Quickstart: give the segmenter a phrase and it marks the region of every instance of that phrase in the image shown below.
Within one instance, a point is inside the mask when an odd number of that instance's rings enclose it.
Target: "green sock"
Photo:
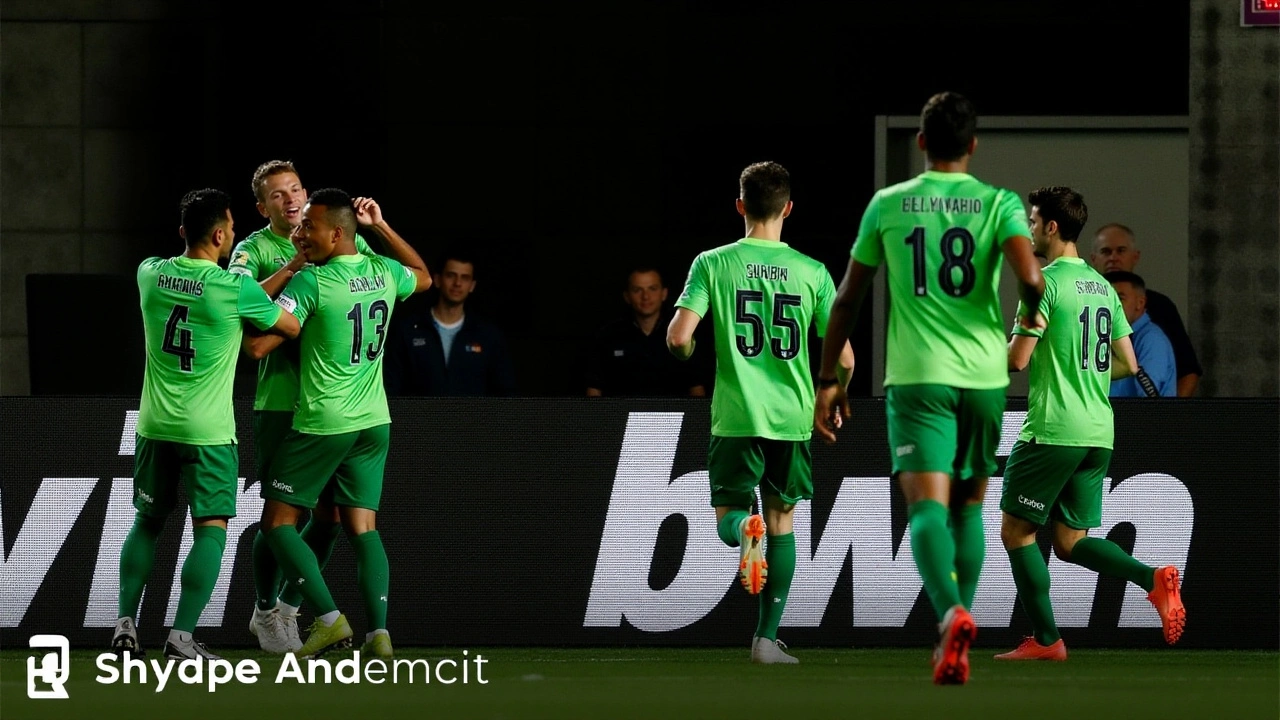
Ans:
[[[955,564],[958,589],[962,603],[967,609],[971,609],[983,563],[985,552],[985,541],[982,505],[977,503],[967,503],[959,511],[951,514],[951,532],[956,547]]]
[[[295,526],[283,525],[269,531],[266,535],[268,541],[282,569],[291,582],[298,583],[303,597],[317,616],[338,610],[324,581],[316,557],[300,536]]]
[[[744,519],[750,516],[749,512],[745,510],[736,509],[728,511],[725,515],[717,524],[717,532],[719,537],[724,543],[730,547],[736,547],[740,545],[739,534],[739,526]]]
[[[194,631],[201,613],[207,604],[217,582],[226,541],[226,529],[218,526],[198,526],[193,529],[193,544],[184,562],[181,572],[181,589],[173,629],[190,633]]]
[[[1101,538],[1085,537],[1077,542],[1071,550],[1070,562],[1092,570],[1100,574],[1122,578],[1139,586],[1149,592],[1154,588],[1154,569],[1138,561],[1113,542]]]
[[[1031,620],[1033,627],[1033,637],[1042,645],[1052,645],[1061,637],[1057,627],[1050,598],[1050,575],[1045,561],[1037,544],[1033,543],[1023,547],[1007,551],[1009,557],[1020,604]]]
[[[253,573],[258,609],[265,611],[274,607],[283,576],[278,563],[263,532],[259,530],[255,535],[252,546],[252,555]]]
[[[934,500],[923,500],[908,506],[908,517],[913,557],[939,621],[951,607],[961,604],[955,568],[956,546],[948,525],[948,508]]]
[[[372,631],[386,628],[389,586],[389,562],[378,531],[370,531],[353,537],[351,543],[356,558],[357,582],[364,600],[368,617],[368,630]]]
[[[784,613],[796,566],[796,549],[794,532],[783,535],[769,535],[767,539],[766,560],[768,567],[767,581],[759,597],[759,618],[755,636],[771,640],[776,640],[777,629]]]
[[[301,532],[301,537],[316,557],[319,568],[323,570],[330,558],[341,531],[341,525],[329,523],[316,523],[312,518]],[[285,582],[279,596],[282,602],[293,607],[299,607],[303,601],[303,597],[293,582]]]
[[[120,560],[120,582],[118,600],[118,617],[128,617],[133,619],[136,625],[138,610],[145,587],[155,562],[155,550],[158,538],[164,526],[165,518],[149,516],[140,513],[135,515],[135,521],[122,546]]]

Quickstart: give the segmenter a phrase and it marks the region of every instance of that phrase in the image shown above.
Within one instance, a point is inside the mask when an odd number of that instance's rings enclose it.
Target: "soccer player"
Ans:
[[[893,477],[901,484],[907,502],[912,554],[939,622],[940,642],[934,654],[934,683],[963,684],[969,676],[968,648],[977,631],[969,612],[985,553],[981,505],[989,476],[994,472],[1008,381],[1006,346],[998,289],[1002,257],[1010,262],[1031,318],[1035,318],[1044,286],[1020,198],[1012,192],[983,183],[967,173],[975,145],[976,113],[968,98],[949,91],[931,97],[923,108],[917,142],[927,159],[927,170],[915,178],[876,192],[865,211],[831,318],[820,371],[814,423],[817,431],[827,442],[835,442],[834,424],[850,413],[843,383],[836,375],[837,342],[849,336],[864,296],[879,265],[886,265],[889,309],[885,380],[888,435]]]
[[[1101,526],[1103,482],[1113,449],[1113,412],[1107,395],[1112,378],[1144,373],[1137,363],[1124,310],[1112,286],[1078,256],[1077,241],[1088,216],[1083,196],[1067,187],[1046,187],[1029,194],[1031,230],[1036,252],[1050,261],[1043,271],[1045,289],[1041,309],[1043,330],[1016,325],[1008,350],[1009,371],[1031,370],[1028,412],[1018,439],[1008,459],[1000,507],[1003,512],[1001,538],[1009,557],[1022,608],[1031,620],[1034,632],[1013,651],[995,657],[1004,660],[1067,660],[1067,651],[1054,621],[1048,568],[1036,542],[1037,531],[1053,520],[1053,548],[1059,559],[1141,585],[1160,615],[1166,641],[1171,644],[1180,638],[1186,620],[1176,566],[1153,568],[1138,561],[1107,539],[1087,536],[1088,529]]]
[[[298,336],[299,323],[291,314],[282,312],[253,280],[224,271],[218,264],[229,256],[234,234],[229,195],[213,188],[190,192],[182,199],[180,233],[187,245],[182,256],[167,259],[150,258],[142,262],[137,273],[147,350],[144,381],[137,427],[134,488],[135,523],[122,546],[120,565],[119,613],[111,648],[141,656],[136,629],[137,610],[155,560],[155,546],[168,514],[174,509],[180,481],[190,501],[194,540],[181,569],[181,591],[176,616],[164,650],[165,657],[217,659],[203,644],[193,640],[192,633],[218,579],[226,538],[227,519],[235,516],[239,468],[232,400],[234,373],[245,321],[282,339]]]
[[[233,251],[228,270],[254,278],[273,299],[278,296],[291,278],[307,266],[306,256],[295,249],[289,236],[301,222],[301,213],[308,195],[292,162],[273,160],[261,164],[254,172],[251,185],[259,212],[269,224],[247,236]],[[264,482],[273,457],[291,428],[299,393],[297,345],[291,342],[284,351],[270,353],[260,361],[253,418],[257,481]],[[264,651],[279,653],[295,651],[302,646],[296,620],[302,599],[297,590],[284,583],[280,570],[260,528],[252,545],[255,588],[258,596],[249,627]],[[336,509],[322,500],[300,533],[317,557],[322,568],[326,565],[341,530]],[[359,233],[354,237],[357,250],[367,256],[375,253]]]
[[[753,663],[799,663],[776,637],[797,563],[792,514],[797,502],[813,498],[810,444],[814,391],[809,362],[808,333],[811,324],[822,337],[835,293],[832,277],[822,264],[780,241],[782,225],[793,209],[789,172],[775,162],[749,165],[741,174],[737,211],[745,218],[745,238],[702,253],[695,258],[666,336],[669,349],[684,361],[694,352],[694,330],[710,308],[713,316],[717,363],[708,468],[719,536],[729,547],[740,547],[739,579],[750,594],[759,594],[759,617],[751,651]],[[839,340],[839,384],[846,385],[853,367],[853,353],[847,342]],[[757,485],[761,488],[763,515],[752,513]]]
[[[364,197],[356,202],[342,190],[326,189],[312,195],[303,209],[302,222],[293,237],[314,267],[293,277],[277,301],[302,323],[300,396],[292,427],[261,486],[265,502],[261,527],[281,567],[318,617],[298,654],[312,656],[349,641],[353,633],[347,619],[338,610],[320,572],[317,558],[295,528],[303,509],[314,508],[321,495],[330,493],[355,554],[359,586],[368,611],[369,629],[362,652],[380,657],[392,657],[392,646],[386,628],[389,564],[376,524],[390,434],[390,419],[382,378],[382,358],[386,333],[395,303],[430,287],[431,277],[420,257],[384,220],[378,204]],[[366,222],[380,234],[393,253],[416,259],[412,267],[380,255],[365,256],[357,252],[354,241],[357,222]],[[254,355],[262,355],[280,345],[280,339],[267,335],[249,339]]]

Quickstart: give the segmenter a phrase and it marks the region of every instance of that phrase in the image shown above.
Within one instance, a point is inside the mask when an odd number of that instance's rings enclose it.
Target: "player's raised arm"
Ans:
[[[426,263],[415,249],[397,233],[385,220],[379,205],[372,198],[358,197],[353,200],[357,223],[368,228],[382,239],[389,256],[410,270],[418,280],[416,292],[422,292],[430,288],[432,279]]]

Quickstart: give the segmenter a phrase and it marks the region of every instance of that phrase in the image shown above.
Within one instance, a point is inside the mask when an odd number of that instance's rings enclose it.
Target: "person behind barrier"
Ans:
[[[1177,393],[1176,362],[1172,345],[1161,328],[1154,323],[1146,312],[1146,293],[1144,280],[1134,272],[1114,271],[1104,274],[1105,279],[1113,286],[1123,306],[1125,316],[1133,330],[1133,343],[1139,365],[1146,374],[1142,377],[1136,376],[1113,381],[1110,390],[1110,397],[1175,397]]]

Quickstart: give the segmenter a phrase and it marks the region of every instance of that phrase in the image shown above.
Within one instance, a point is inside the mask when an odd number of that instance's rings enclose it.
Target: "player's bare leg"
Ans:
[[[940,643],[935,653],[934,680],[935,684],[962,684],[967,681],[969,671],[968,650],[976,634],[976,625],[962,602],[956,578],[955,556],[956,546],[949,525],[949,508],[952,503],[952,484],[950,474],[943,472],[901,472],[898,479],[907,499],[912,555],[939,620]],[[984,486],[973,491],[980,500]]]
[[[739,575],[740,582],[749,594],[759,594],[767,581],[768,567],[763,551],[764,538],[766,531],[766,524],[762,515],[750,513],[749,509],[722,506],[715,508],[717,521],[718,536],[729,546],[740,548]]]

